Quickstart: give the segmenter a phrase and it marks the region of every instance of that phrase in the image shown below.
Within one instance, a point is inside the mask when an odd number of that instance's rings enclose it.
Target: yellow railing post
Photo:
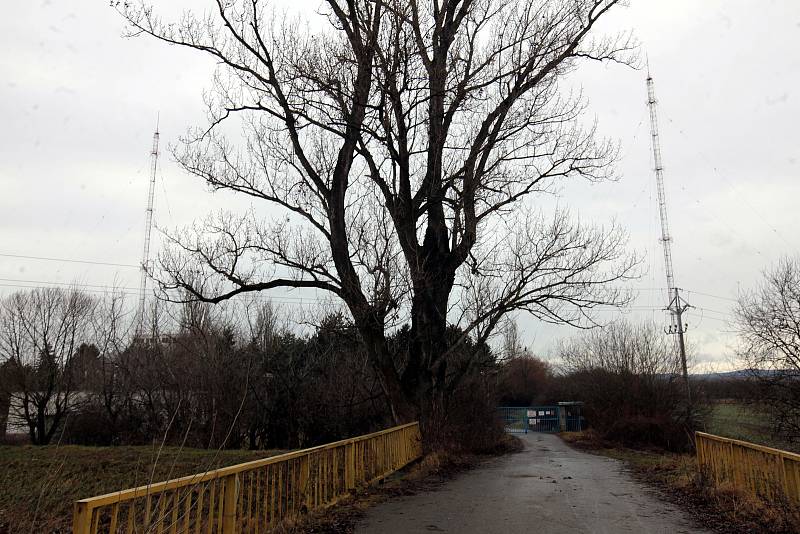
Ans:
[[[237,534],[237,504],[239,489],[239,474],[235,473],[225,477],[223,481],[222,534]]]
[[[351,442],[346,445],[345,450],[345,489],[349,491],[355,488],[355,443]]]
[[[310,455],[306,453],[300,460],[300,478],[299,476],[301,503],[308,509],[310,509],[311,499],[312,495],[310,483]]]
[[[87,503],[78,501],[74,503],[73,522],[73,534],[90,534],[91,520],[91,513]]]

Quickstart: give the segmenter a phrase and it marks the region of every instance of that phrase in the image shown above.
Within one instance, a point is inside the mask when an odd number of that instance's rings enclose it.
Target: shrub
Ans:
[[[559,350],[565,372],[554,381],[552,392],[557,396],[585,402],[584,414],[589,424],[605,438],[633,447],[657,446],[676,451],[693,448],[692,431],[699,423],[698,409],[689,414],[682,378],[679,373],[678,359],[669,340],[654,325],[620,322],[590,333],[583,337],[564,344]]]
[[[616,442],[628,447],[637,448],[652,446],[674,451],[682,451],[691,446],[691,437],[685,425],[681,424],[672,417],[662,415],[651,417],[638,415],[616,419],[603,433],[603,439]]]
[[[67,417],[63,430],[62,442],[80,445],[105,446],[114,444],[116,435],[114,426],[105,412],[100,406],[93,404],[87,404]]]

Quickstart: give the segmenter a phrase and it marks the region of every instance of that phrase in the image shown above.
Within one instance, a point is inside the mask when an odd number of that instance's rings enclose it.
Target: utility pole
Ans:
[[[143,335],[146,306],[147,277],[151,275],[150,246],[154,206],[154,197],[159,149],[159,141],[158,120],[153,138],[152,147],[150,155],[151,160],[149,189],[147,201],[143,250],[142,261],[140,267],[141,274],[140,285],[139,304],[137,322],[137,334]]]
[[[648,68],[647,80],[648,104],[650,116],[651,141],[654,160],[661,227],[661,236],[660,241],[662,242],[668,291],[666,309],[671,313],[671,325],[665,329],[666,334],[677,335],[677,343],[681,361],[682,371],[686,392],[688,407],[692,408],[691,391],[688,374],[684,334],[689,325],[683,322],[682,314],[691,306],[680,296],[680,289],[675,285],[671,247],[671,238],[669,230],[661,153],[659,136],[654,82]]]

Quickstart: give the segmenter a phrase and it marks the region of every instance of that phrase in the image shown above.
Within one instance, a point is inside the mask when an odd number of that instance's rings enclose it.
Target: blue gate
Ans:
[[[560,429],[559,414],[561,409],[557,406],[531,406],[529,407],[501,407],[498,409],[506,431],[510,433],[547,432],[558,432]]]

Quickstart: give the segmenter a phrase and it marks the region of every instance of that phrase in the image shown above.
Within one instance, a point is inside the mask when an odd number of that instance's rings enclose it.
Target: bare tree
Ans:
[[[497,384],[499,401],[502,406],[529,406],[545,401],[553,374],[551,367],[548,363],[533,355],[525,348],[522,352],[503,362],[500,371]]]
[[[502,346],[501,355],[502,359],[507,360],[528,355],[528,349],[523,345],[517,322],[510,318],[505,322],[507,323],[502,333]]]
[[[586,59],[630,64],[634,47],[629,35],[594,36],[596,25],[620,0],[380,0],[326,1],[318,24],[275,18],[257,0],[217,1],[214,12],[167,23],[145,5],[118,7],[131,26],[131,35],[148,34],[164,42],[205,52],[220,63],[208,100],[209,127],[192,130],[175,154],[184,168],[216,190],[233,191],[258,202],[249,214],[221,214],[171,237],[171,246],[161,259],[164,290],[178,290],[197,300],[216,303],[242,293],[277,288],[310,288],[330,293],[344,301],[371,359],[396,420],[416,417],[448,388],[448,355],[470,336],[481,347],[505,314],[522,310],[548,321],[583,325],[596,305],[621,304],[625,297],[607,285],[631,274],[635,262],[621,250],[626,239],[618,229],[595,230],[576,223],[560,212],[551,223],[534,205],[535,195],[555,191],[560,180],[574,176],[596,181],[612,178],[615,147],[579,123],[585,105],[580,95],[564,95],[558,82]],[[406,355],[391,354],[386,331],[405,321],[412,330]],[[243,129],[240,142],[222,134],[222,125],[237,116]],[[446,330],[455,323],[463,335],[451,343]]]
[[[655,379],[679,375],[679,362],[670,339],[653,323],[630,323],[626,321],[617,321],[602,328],[589,332],[578,338],[561,343],[558,353],[561,365],[566,372],[579,372],[599,369],[620,375],[640,376]]]
[[[79,290],[48,287],[11,294],[3,300],[0,310],[0,357],[6,368],[4,384],[10,397],[11,413],[27,423],[32,444],[48,444],[72,407],[76,392],[75,387],[79,379],[74,360],[79,348],[88,338],[95,301]]]
[[[758,398],[772,408],[775,416],[776,430],[786,438],[794,440],[800,439],[800,257],[785,257],[772,268],[764,272],[763,279],[758,287],[741,295],[735,310],[736,321],[741,342],[739,350],[740,357],[760,385]]]
[[[99,298],[92,320],[92,337],[98,352],[99,362],[96,379],[89,388],[96,401],[102,408],[108,428],[109,436],[116,437],[123,408],[131,399],[130,381],[121,363],[119,356],[131,342],[134,324],[127,315],[125,308],[124,294],[116,291]]]

